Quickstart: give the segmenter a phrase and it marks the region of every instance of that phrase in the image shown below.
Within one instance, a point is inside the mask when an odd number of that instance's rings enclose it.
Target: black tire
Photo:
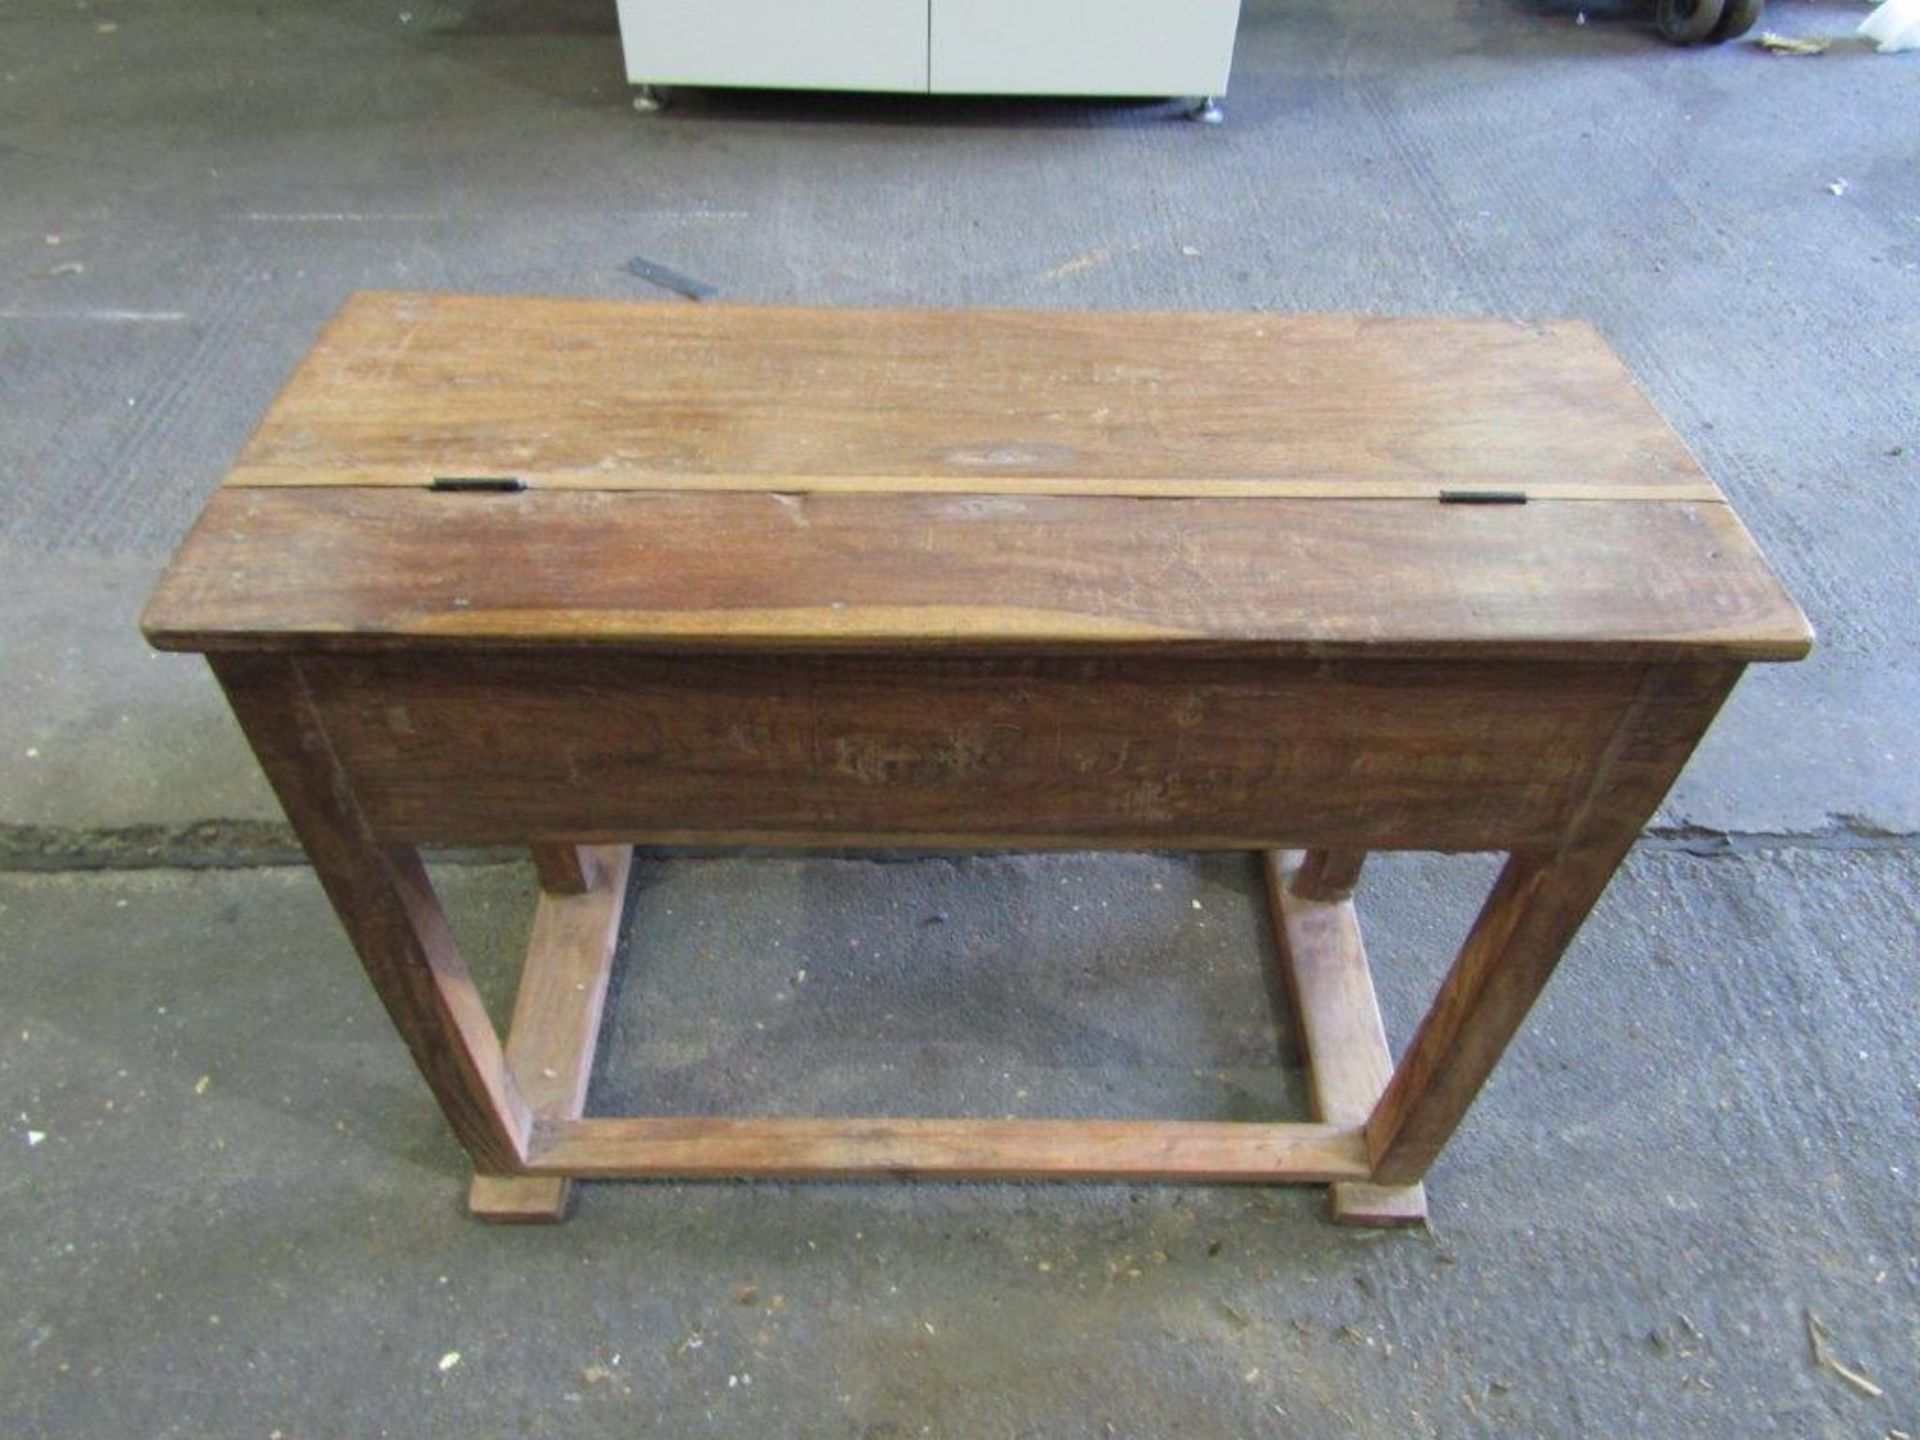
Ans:
[[[1724,8],[1721,17],[1708,36],[1708,43],[1721,43],[1737,39],[1746,34],[1759,22],[1764,8],[1764,0],[1724,0]]]
[[[1657,0],[1655,17],[1658,30],[1663,38],[1676,45],[1697,45],[1707,41],[1722,18],[1727,0]]]

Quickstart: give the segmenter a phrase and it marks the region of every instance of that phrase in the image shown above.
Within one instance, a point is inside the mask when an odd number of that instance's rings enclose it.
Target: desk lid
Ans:
[[[1310,653],[1799,656],[1808,631],[1719,492],[1589,325],[1234,314],[804,310],[373,293],[351,298],[275,401],[158,590],[144,624],[164,648],[350,647],[428,641],[800,648],[924,645],[1036,649],[1196,646]]]

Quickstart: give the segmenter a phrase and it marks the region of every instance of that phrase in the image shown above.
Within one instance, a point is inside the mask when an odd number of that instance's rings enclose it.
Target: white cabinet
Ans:
[[[1226,87],[1241,0],[617,0],[628,75],[637,84],[837,89],[960,94],[1112,95],[1116,96],[1219,95]]]
[[[928,78],[928,0],[618,0],[619,22],[629,77],[636,83],[924,92]]]
[[[931,0],[930,90],[939,93],[1097,95],[1217,95],[1225,93],[1238,18],[1239,0]]]

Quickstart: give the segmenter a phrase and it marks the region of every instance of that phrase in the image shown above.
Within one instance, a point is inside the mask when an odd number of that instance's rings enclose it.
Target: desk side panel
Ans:
[[[1548,845],[1566,828],[1595,763],[1642,679],[1642,666],[1287,662],[1159,662],[798,657],[648,657],[586,651],[542,656],[448,650],[425,655],[309,656],[297,661],[373,829],[385,839],[447,844],[578,841],[1231,848],[1307,845],[1481,849]]]

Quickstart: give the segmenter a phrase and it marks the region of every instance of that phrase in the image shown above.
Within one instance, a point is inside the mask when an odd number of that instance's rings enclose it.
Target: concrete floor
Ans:
[[[60,965],[0,967],[0,1095],[45,1138],[0,1162],[6,1315],[0,1348],[0,1431],[10,1436],[659,1435],[944,1436],[1883,1435],[1920,1418],[1914,1207],[1915,855],[1792,851],[1714,860],[1647,853],[1628,870],[1432,1182],[1433,1233],[1357,1233],[1328,1225],[1318,1193],[1214,1187],[591,1185],[565,1227],[501,1231],[462,1217],[463,1161],[336,936],[318,889],[300,869],[11,876],[0,882],[0,946]],[[1226,859],[1060,857],[919,862],[712,860],[643,866],[597,1102],[669,1110],[1247,1115],[1301,1105],[1262,978],[1269,971],[1250,862]],[[1385,857],[1365,894],[1391,1030],[1402,1040],[1489,863]],[[495,1000],[504,1002],[532,880],[526,866],[453,867],[443,885]],[[1888,1392],[1875,1401],[1809,1362],[1806,1313],[1831,1329],[1835,1355]]]
[[[1920,166],[1913,163],[1916,66],[1842,41],[1816,59],[1669,50],[1606,6],[1329,0],[1248,5],[1225,128],[1191,127],[1150,106],[690,96],[659,118],[629,110],[610,4],[580,0],[336,4],[15,0],[0,9],[0,784],[1,1434],[512,1434],[1095,1435],[1920,1432],[1915,984],[1920,485]],[[570,1226],[503,1234],[460,1218],[460,1158],[403,1062],[198,663],[147,654],[132,622],[160,564],[323,318],[356,286],[420,286],[673,300],[623,270],[638,255],[702,278],[736,301],[1574,314],[1598,321],[1734,500],[1821,631],[1816,659],[1751,675],[1434,1180],[1432,1236],[1336,1233],[1308,1193],[1003,1187],[592,1187]],[[680,860],[646,866],[598,1104],[1240,1115],[1300,1105],[1284,1024],[1273,1021],[1245,867],[1235,860],[1049,857],[903,863]],[[1488,871],[1484,860],[1383,863],[1362,897],[1392,1024],[1401,1040]],[[464,864],[443,877],[497,996],[508,988],[531,878],[523,865]],[[1859,7],[1776,2],[1771,29],[1843,37]],[[1810,1360],[1805,1311],[1886,1394],[1875,1400]]]

